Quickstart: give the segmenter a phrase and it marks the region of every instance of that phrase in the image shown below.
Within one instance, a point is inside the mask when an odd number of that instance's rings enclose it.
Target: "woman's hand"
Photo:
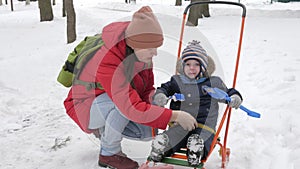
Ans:
[[[196,120],[193,116],[186,112],[185,111],[173,110],[172,112],[172,116],[170,120],[170,122],[176,122],[183,127],[184,130],[190,131],[195,129],[198,125],[197,121]]]

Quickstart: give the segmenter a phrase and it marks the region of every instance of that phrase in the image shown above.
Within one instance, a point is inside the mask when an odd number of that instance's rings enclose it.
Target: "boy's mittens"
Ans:
[[[153,104],[157,105],[162,107],[166,105],[168,101],[168,97],[164,94],[163,93],[159,93],[155,95],[153,100]]]
[[[230,97],[231,101],[229,102],[229,106],[233,108],[238,109],[242,103],[242,100],[239,95],[235,94],[231,96]]]

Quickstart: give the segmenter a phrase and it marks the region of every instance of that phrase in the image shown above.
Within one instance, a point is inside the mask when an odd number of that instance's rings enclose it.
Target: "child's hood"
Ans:
[[[207,77],[211,77],[215,70],[216,69],[214,60],[211,58],[213,57],[207,56],[208,62],[206,73],[204,73],[204,76]],[[179,59],[177,60],[176,71],[180,74],[184,74],[183,71],[183,63],[181,59]]]

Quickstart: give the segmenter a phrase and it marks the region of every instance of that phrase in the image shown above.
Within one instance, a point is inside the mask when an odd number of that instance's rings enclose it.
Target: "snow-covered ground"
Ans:
[[[61,17],[61,4],[60,0],[53,8],[55,17],[53,22],[39,22],[39,11],[37,2],[31,2],[30,6],[25,6],[25,2],[14,1],[14,12],[10,12],[10,5],[0,5],[0,101],[1,105],[0,110],[0,169],[46,169],[61,168],[84,169],[98,169],[97,162],[99,148],[98,142],[93,136],[84,134],[65,113],[62,103],[67,94],[68,90],[56,82],[56,78],[69,52],[73,50],[74,46],[86,36],[101,32],[102,27],[111,22],[130,19],[133,12],[143,5],[150,5],[157,14],[162,25],[166,39],[163,47],[159,48],[159,53],[155,60],[156,85],[166,81],[174,72],[182,14],[185,7],[189,2],[183,1],[184,5],[180,7],[174,7],[175,0],[137,0],[137,5],[125,4],[123,0],[104,0],[100,1],[92,0],[87,1],[79,0],[74,0],[77,17],[77,41],[71,44],[66,44],[66,18]],[[238,78],[236,88],[243,94],[245,106],[258,112],[263,116],[259,119],[255,119],[248,116],[242,110],[234,110],[232,114],[228,144],[231,149],[230,161],[228,165],[228,169],[295,169],[300,168],[300,141],[299,107],[300,65],[300,3],[280,3],[265,1],[242,0],[247,8],[247,13]],[[215,57],[219,67],[218,73],[231,86],[240,28],[241,9],[233,6],[210,5],[211,17],[199,20],[199,26],[195,28],[187,28],[184,37],[184,41],[207,38],[203,43]],[[138,162],[143,163],[150,150],[150,142],[138,142],[124,139],[123,146],[123,151]],[[205,166],[209,169],[215,169],[221,165],[216,149]]]

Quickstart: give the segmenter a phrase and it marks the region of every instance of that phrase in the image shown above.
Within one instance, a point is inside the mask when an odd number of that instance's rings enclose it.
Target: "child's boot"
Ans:
[[[201,162],[201,158],[203,157],[204,149],[204,141],[200,136],[199,134],[193,134],[188,138],[187,145],[187,153],[188,161],[189,165],[194,166],[198,166]]]
[[[167,135],[165,134],[160,134],[156,136],[152,142],[152,149],[150,155],[150,159],[155,162],[160,162],[164,158],[164,154],[168,147],[169,143],[169,139]]]

